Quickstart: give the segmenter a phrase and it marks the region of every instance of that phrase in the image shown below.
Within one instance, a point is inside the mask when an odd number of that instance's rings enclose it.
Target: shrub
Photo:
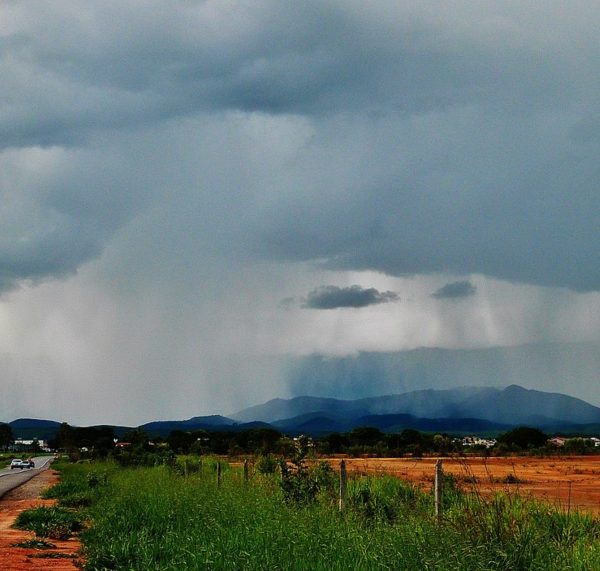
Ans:
[[[338,476],[329,463],[324,461],[321,461],[311,468],[311,474],[315,481],[320,491],[329,492],[331,493],[337,491],[338,481]]]
[[[300,436],[296,442],[296,448],[295,453],[289,464],[284,460],[280,461],[281,473],[281,480],[280,484],[286,504],[294,504],[298,506],[311,504],[315,501],[319,490],[319,485],[313,473],[312,474],[305,462],[308,451],[308,439]]]
[[[277,460],[271,455],[267,454],[268,455],[260,456],[257,462],[256,467],[259,473],[266,475],[269,474],[275,474],[278,464]]]
[[[512,473],[511,473],[501,479],[502,483],[509,484],[519,484],[524,482],[519,478],[519,477]]]
[[[281,461],[281,480],[280,484],[286,503],[299,506],[311,504],[315,501],[319,489],[317,481],[312,477],[308,469],[304,464],[289,466],[285,461]]]

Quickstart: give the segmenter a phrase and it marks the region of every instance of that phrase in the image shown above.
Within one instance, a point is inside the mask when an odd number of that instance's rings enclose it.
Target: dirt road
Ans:
[[[43,490],[58,482],[58,473],[49,469],[40,473],[21,486],[7,493],[0,501],[0,570],[5,571],[74,571],[78,569],[76,565],[77,560],[72,558],[81,546],[75,537],[65,541],[50,540],[56,547],[49,550],[42,550],[27,548],[15,547],[14,544],[35,538],[34,533],[13,529],[11,527],[19,513],[24,510],[43,505],[52,505],[55,501],[39,499]]]

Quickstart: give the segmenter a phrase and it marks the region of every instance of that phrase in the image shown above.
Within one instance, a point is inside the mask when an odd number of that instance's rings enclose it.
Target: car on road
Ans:
[[[25,469],[34,468],[35,464],[33,460],[31,459],[24,460],[20,459],[13,459],[11,462],[10,466],[11,470],[17,468],[22,469],[20,470]]]

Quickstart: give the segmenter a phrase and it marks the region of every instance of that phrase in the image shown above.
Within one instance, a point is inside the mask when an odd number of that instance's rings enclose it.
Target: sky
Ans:
[[[349,398],[421,388],[512,383],[570,394],[600,405],[600,166],[600,42],[600,5],[596,2],[429,2],[305,0],[6,1],[0,8],[0,421],[29,416],[87,424],[105,422],[127,424],[235,411],[271,398],[310,394]],[[362,375],[364,359],[388,362]]]

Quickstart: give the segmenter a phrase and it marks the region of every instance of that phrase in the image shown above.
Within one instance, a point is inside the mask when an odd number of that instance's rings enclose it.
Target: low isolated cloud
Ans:
[[[449,283],[440,288],[432,294],[432,297],[439,299],[458,299],[468,297],[475,295],[477,288],[470,281],[467,280],[463,281],[458,281]]]
[[[323,286],[312,291],[308,295],[302,307],[313,309],[361,308],[361,307],[396,301],[400,298],[395,292],[389,291],[381,292],[374,288],[363,288],[358,285],[343,288],[331,286]]]

